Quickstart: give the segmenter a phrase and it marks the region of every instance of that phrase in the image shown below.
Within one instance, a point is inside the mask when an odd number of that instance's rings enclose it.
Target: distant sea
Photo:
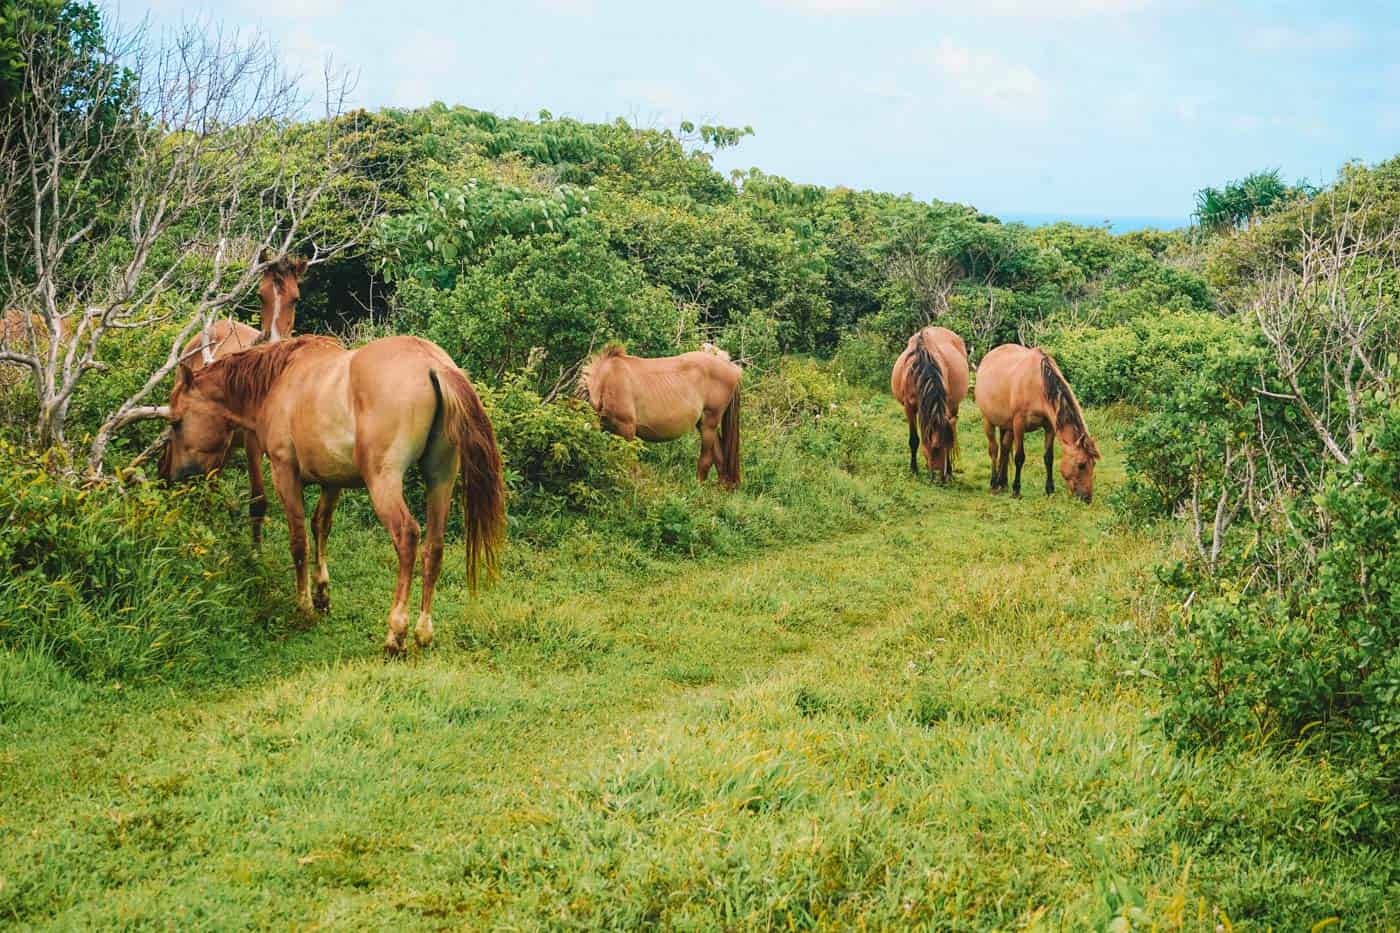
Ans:
[[[985,211],[1005,222],[1023,223],[1029,226],[1041,226],[1061,222],[1090,226],[1100,226],[1107,224],[1112,232],[1120,234],[1149,228],[1171,230],[1191,225],[1189,218],[1181,217],[1134,215],[1106,215],[1083,213],[1015,212],[1000,213],[993,211]]]

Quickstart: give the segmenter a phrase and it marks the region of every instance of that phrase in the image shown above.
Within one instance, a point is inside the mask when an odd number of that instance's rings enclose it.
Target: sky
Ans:
[[[124,0],[115,12],[123,21],[149,16],[157,27],[194,19],[265,32],[295,71],[318,77],[327,58],[357,74],[354,104],[368,108],[420,106],[437,100],[527,118],[542,110],[586,120],[625,119],[646,127],[673,128],[682,120],[754,127],[755,134],[716,160],[722,170],[756,168],[802,182],[865,188],[966,203],[992,213],[1043,213],[1093,217],[1145,216],[1186,219],[1196,191],[1262,169],[1280,169],[1287,180],[1328,181],[1349,159],[1372,162],[1400,153],[1400,2],[1192,0],[763,0],[672,3],[667,0],[386,0]]]

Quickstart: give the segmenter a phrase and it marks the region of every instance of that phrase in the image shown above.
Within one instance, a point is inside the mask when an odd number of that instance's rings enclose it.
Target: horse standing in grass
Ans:
[[[299,282],[307,267],[307,260],[285,256],[275,260],[265,249],[260,258],[265,265],[259,290],[262,330],[232,319],[216,321],[190,340],[183,349],[182,357],[191,370],[198,371],[216,360],[264,342],[274,342],[292,336],[295,324],[296,304],[300,297]],[[229,446],[230,451],[241,446],[245,449],[250,487],[249,513],[253,543],[260,546],[266,503],[261,451],[255,436],[238,429]],[[169,473],[162,461],[161,474]],[[161,457],[168,456],[169,446]]]
[[[639,437],[647,441],[672,441],[695,429],[700,433],[700,453],[697,469],[698,482],[705,483],[712,465],[728,489],[740,484],[739,418],[741,369],[721,350],[708,344],[704,350],[669,357],[652,359],[629,356],[621,346],[609,347],[586,363],[579,377],[579,389],[609,429],[629,440]]]
[[[422,647],[432,641],[431,605],[442,558],[444,530],[457,474],[462,475],[468,584],[475,590],[479,570],[493,571],[505,524],[503,470],[491,424],[468,378],[439,346],[418,338],[397,335],[349,351],[328,337],[300,337],[260,346],[216,360],[197,372],[182,365],[167,415],[172,425],[166,476],[178,480],[209,472],[222,463],[235,429],[243,429],[268,456],[274,485],[288,520],[299,606],[305,611],[330,609],[326,545],[335,506],[343,488],[367,486],[375,511],[392,538],[400,561],[384,650],[391,656],[403,650],[411,585],[420,528],[403,499],[403,477],[417,463],[427,486],[427,521],[421,607],[414,635]],[[322,491],[312,519],[316,587],[314,598],[308,581],[306,532],[302,493],[305,484],[320,484]]]
[[[1086,427],[1080,406],[1053,358],[1042,349],[1007,343],[986,354],[977,370],[975,401],[982,414],[992,465],[991,489],[995,492],[1007,488],[1008,457],[1015,452],[1015,477],[1011,488],[1013,496],[1020,496],[1025,432],[1043,427],[1045,432],[1046,495],[1052,494],[1055,439],[1059,437],[1063,450],[1060,472],[1071,492],[1086,503],[1092,500],[1094,467],[1101,454]]]
[[[891,377],[891,391],[904,408],[909,430],[910,471],[918,474],[917,454],[921,446],[931,475],[937,482],[946,483],[951,480],[959,407],[968,390],[969,370],[966,347],[962,338],[950,330],[940,327],[926,327],[912,336],[894,365]]]

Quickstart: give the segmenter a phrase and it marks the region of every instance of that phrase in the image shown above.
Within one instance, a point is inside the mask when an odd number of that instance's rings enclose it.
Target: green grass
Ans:
[[[1400,925],[1397,849],[1369,849],[1349,836],[1350,777],[1313,762],[1248,751],[1186,757],[1165,743],[1149,722],[1156,698],[1139,656],[1158,622],[1151,569],[1164,555],[1162,534],[1118,526],[1108,508],[1042,497],[1039,457],[1029,458],[1025,500],[989,496],[980,426],[970,405],[962,426],[964,471],[950,490],[909,478],[902,421],[886,398],[862,403],[860,436],[827,450],[818,434],[771,442],[747,427],[749,472],[739,495],[689,489],[690,447],[649,450],[643,486],[696,514],[673,538],[642,547],[599,524],[574,523],[549,546],[513,545],[501,581],[474,601],[467,596],[457,544],[439,594],[436,647],[393,665],[379,659],[393,558],[383,531],[346,520],[332,535],[333,614],[316,625],[285,630],[253,660],[212,680],[140,685],[78,682],[39,656],[0,655],[0,923],[64,927],[671,927],[687,929],[918,924],[943,929],[1123,927],[1300,929],[1334,916],[1349,930]],[[1102,490],[1124,476],[1108,415],[1100,412]],[[283,538],[272,535],[263,558],[290,575]]]

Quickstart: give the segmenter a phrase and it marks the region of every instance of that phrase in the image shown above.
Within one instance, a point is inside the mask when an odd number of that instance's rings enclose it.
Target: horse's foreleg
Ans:
[[[1000,429],[999,433],[1000,443],[1000,448],[998,460],[998,478],[999,488],[1004,489],[1008,488],[1009,472],[1009,464],[1012,448],[1012,431],[1010,427]]]
[[[393,656],[402,650],[407,627],[408,603],[420,529],[404,501],[402,491],[402,477],[392,472],[388,475],[375,471],[363,471],[366,475],[366,481],[375,512],[391,536],[398,558],[398,571],[395,591],[389,615],[385,649],[386,655]]]
[[[249,514],[251,527],[252,540],[254,547],[260,547],[262,539],[262,527],[267,508],[267,504],[262,467],[262,450],[257,439],[250,430],[244,432],[244,447],[247,460],[250,488]]]
[[[423,552],[423,572],[420,614],[414,630],[416,642],[422,647],[428,647],[433,639],[433,626],[431,616],[433,597],[443,558],[445,525],[450,512],[457,464],[453,456],[442,470],[434,470],[425,465],[424,476],[428,484],[426,524]]]
[[[1019,498],[1021,494],[1021,478],[1023,465],[1025,460],[1024,443],[1024,421],[1019,416],[1014,418],[1012,427],[1015,463],[1015,475],[1011,493],[1014,498]]]
[[[1044,463],[1046,472],[1045,489],[1046,494],[1050,495],[1054,493],[1053,469],[1055,440],[1055,435],[1051,427],[1047,424],[1045,431]]]
[[[333,513],[341,492],[339,487],[323,487],[312,518],[313,543],[316,566],[316,580],[312,599],[314,607],[318,612],[327,613],[330,607],[329,590],[330,579],[327,562],[327,541],[331,528]]]
[[[917,455],[919,448],[919,437],[917,427],[917,410],[914,406],[908,404],[904,406],[908,424],[909,434],[908,440],[910,457],[910,473],[917,476],[918,472]]]
[[[697,465],[697,481],[701,484],[707,481],[712,466],[717,466],[723,476],[722,456],[718,436],[718,417],[712,418],[707,414],[702,416],[699,426],[700,440],[700,453]]]
[[[272,466],[272,476],[274,487],[281,501],[288,525],[289,537],[289,546],[295,569],[298,608],[309,615],[312,611],[307,570],[307,536],[303,501],[302,497],[303,483],[293,466],[273,461]]]
[[[989,485],[991,491],[995,492],[1000,489],[999,478],[1000,474],[999,447],[997,440],[997,427],[984,417],[983,422],[991,468]]]

